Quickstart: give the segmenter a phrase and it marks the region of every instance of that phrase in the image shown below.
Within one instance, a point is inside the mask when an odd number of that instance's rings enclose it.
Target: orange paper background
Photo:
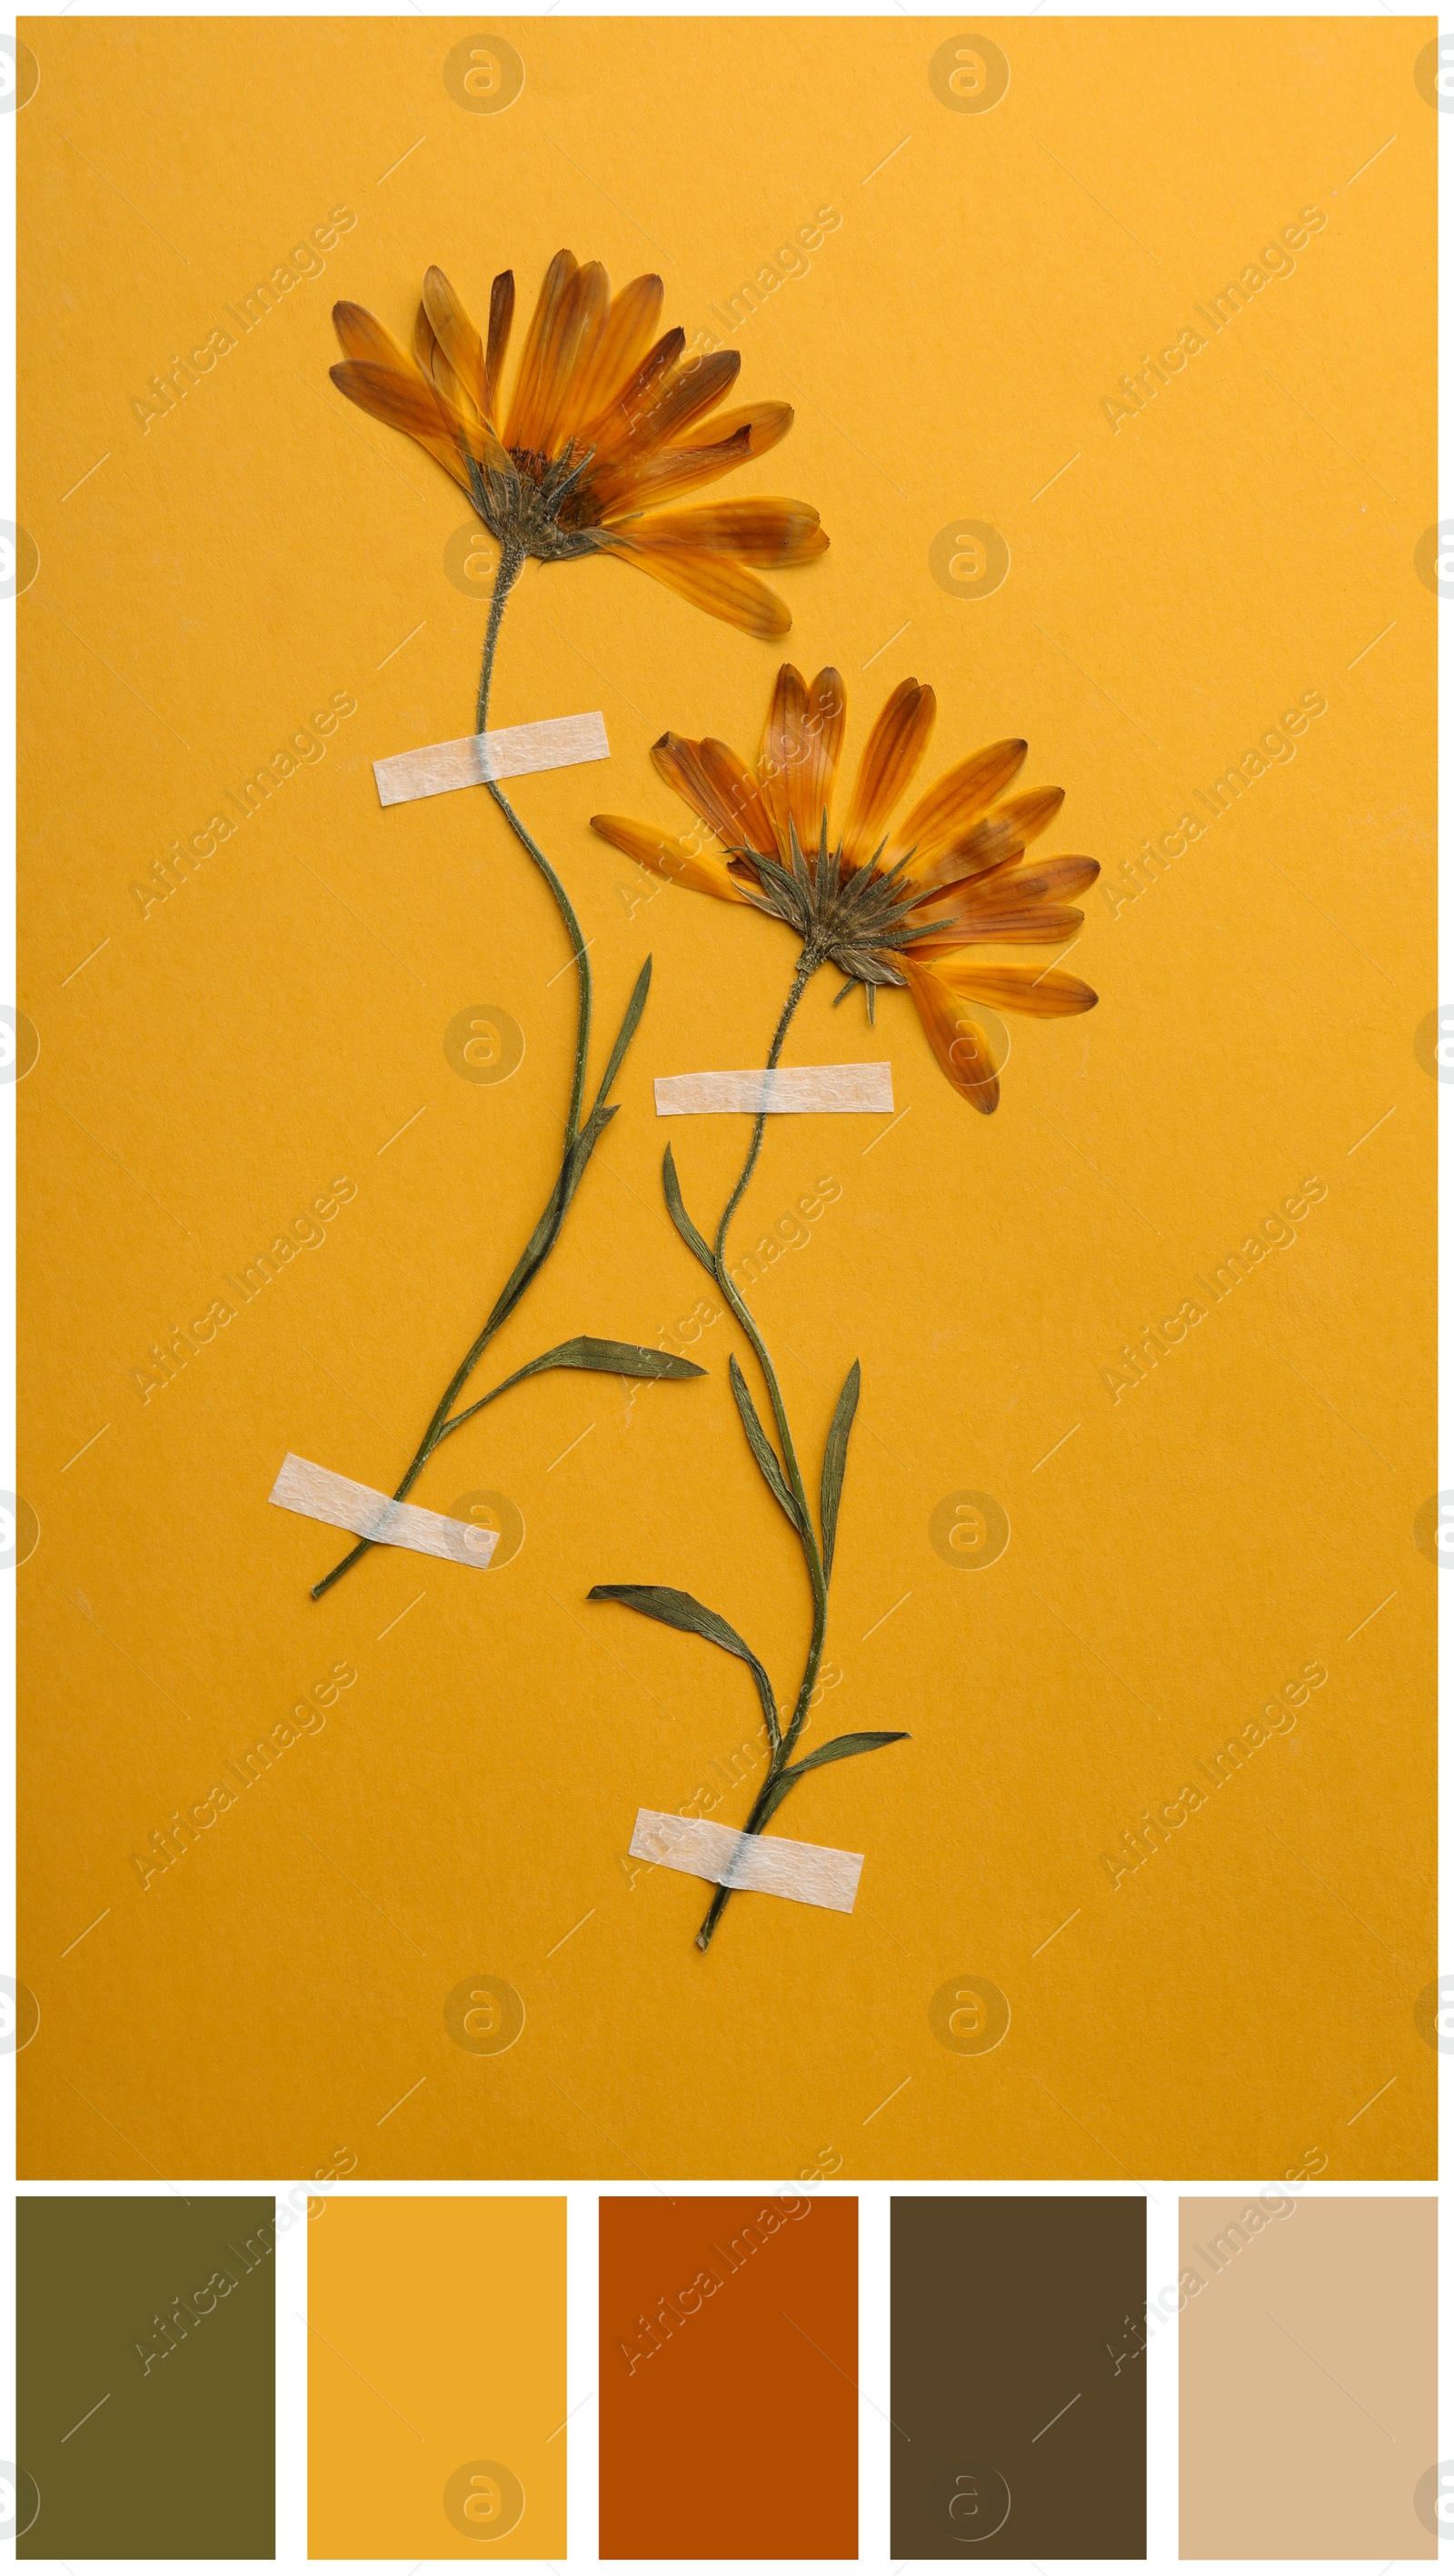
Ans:
[[[22,1089],[23,1486],[41,1535],[23,1570],[21,1970],[42,2015],[21,2067],[22,2172],[425,2175],[1281,2173],[1321,2154],[1330,2178],[1431,2171],[1435,2060],[1414,2015],[1432,1975],[1432,1569],[1414,1527],[1433,1491],[1431,1181],[1436,1091],[1415,1041],[1431,1005],[1433,600],[1413,561],[1431,521],[1434,124],[1413,73],[1432,21],[991,21],[1012,78],[991,111],[961,114],[930,78],[951,21],[505,21],[527,77],[506,112],[466,114],[443,77],[465,21],[31,21],[41,85],[21,113],[21,493],[41,570],[21,601],[23,1002],[41,1042]],[[587,831],[601,806],[677,823],[647,753],[664,726],[755,747],[778,656],[613,564],[529,567],[505,622],[495,720],[604,710],[611,762],[519,782],[518,806],[566,876],[588,934],[606,1031],[649,949],[656,977],[609,1129],[551,1265],[497,1347],[500,1375],[573,1332],[689,1343],[709,1378],[640,1392],[560,1374],[522,1388],[450,1444],[412,1497],[437,1510],[507,1496],[525,1544],[489,1575],[380,1551],[317,1606],[307,1594],[342,1546],[265,1500],[287,1449],[387,1489],[537,1215],[557,1157],[575,1009],[559,919],[482,794],[380,811],[369,762],[468,729],[483,614],[445,574],[465,503],[423,454],[333,393],[331,299],[356,297],[405,334],[430,260],[478,312],[507,261],[527,299],[557,246],[666,278],[668,315],[742,348],[741,392],[795,403],[792,437],[729,488],[810,498],[833,538],[823,562],[781,578],[798,662],[847,674],[851,763],[883,695],[912,672],[939,694],[932,772],[1000,735],[1029,736],[1027,779],[1068,789],[1054,843],[1104,863],[1072,963],[1103,996],[1086,1020],[1016,1027],[995,1119],[953,1098],[902,995],[872,1029],[819,978],[792,1031],[791,1062],[891,1057],[898,1122],[781,1119],[769,1132],[736,1247],[776,1243],[755,1297],[811,1467],[851,1360],[863,1366],[827,1638],[835,1682],[809,1733],[902,1725],[914,1739],[796,1791],[780,1829],[868,1855],[853,1917],[739,1897],[705,1961],[690,1945],[705,1890],[624,1861],[638,1805],[745,1815],[751,1679],[706,1646],[585,1602],[597,1580],[688,1588],[743,1629],[788,1698],[808,1632],[802,1562],[748,1455],[725,1382],[730,1330],[693,1319],[703,1281],[662,1212],[653,1075],[760,1061],[792,968],[786,932],[639,877]],[[357,706],[259,814],[163,901],[152,867],[334,696]],[[163,418],[143,393],[337,207],[354,216],[324,260]],[[136,1372],[321,1194],[324,1236],[150,1395]],[[1117,388],[1288,226],[1308,234],[1294,261],[1133,413]],[[163,1871],[135,1857],[316,1688],[327,1715]],[[1288,1235],[1136,1381],[1120,1356],[1264,1225]],[[498,1086],[461,1081],[443,1050],[457,1013],[490,1003],[525,1032],[523,1065]],[[982,2056],[939,2044],[930,1999],[972,1973],[1008,1998],[1009,2035]],[[1011,571],[987,599],[946,593],[929,558],[963,515],[1002,531]],[[503,2054],[455,2045],[444,1999],[481,1973],[518,1990],[525,2028]],[[725,1118],[672,1130],[690,1205],[720,1207],[747,1133]],[[979,1573],[935,1551],[934,1513],[967,1490],[996,1498],[1011,1540]],[[1246,784],[1217,823],[1168,863],[1166,836],[1235,763]],[[1235,1737],[1236,1773],[1168,1816]],[[737,327],[728,300],[768,268],[780,279]],[[802,227],[823,231],[803,273],[778,252]]]

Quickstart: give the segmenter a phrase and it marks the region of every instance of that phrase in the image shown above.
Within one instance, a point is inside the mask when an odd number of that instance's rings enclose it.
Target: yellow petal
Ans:
[[[733,878],[725,860],[700,846],[700,842],[667,834],[650,825],[617,816],[600,815],[591,817],[591,828],[607,842],[642,865],[688,889],[740,903],[751,899]]]
[[[634,565],[701,608],[763,641],[785,634],[792,620],[786,607],[751,570],[727,558],[708,554],[694,555],[673,547],[657,552],[633,536],[612,533],[605,550]]]
[[[956,1092],[984,1114],[991,1114],[999,1102],[999,1082],[986,1034],[931,969],[916,966],[910,956],[900,953],[899,961],[909,981],[910,990],[935,1056]]]
[[[920,761],[934,722],[936,703],[932,689],[911,678],[902,682],[888,700],[874,726],[860,764],[842,844],[845,865],[850,871],[868,862],[884,839],[891,810],[907,787]]]

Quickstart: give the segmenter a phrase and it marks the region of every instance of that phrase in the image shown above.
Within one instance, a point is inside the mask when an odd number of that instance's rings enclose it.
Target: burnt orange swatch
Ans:
[[[564,2556],[566,2545],[566,2203],[557,2197],[390,2198],[331,2201],[309,2230],[308,2367],[309,2554],[311,2558],[479,2558],[539,2558]]]
[[[765,2195],[727,2198],[602,2198],[600,2209],[600,2557],[775,2560],[851,2558],[857,2555],[858,2206],[856,2199]],[[724,2435],[734,2435],[734,2461],[723,2474],[704,2474],[704,2459],[719,2458]],[[783,2438],[756,2438],[770,2414],[786,2428]]]
[[[1180,2555],[1184,2560],[1434,2559],[1438,2554],[1437,2315],[1437,2203],[1432,2197],[1312,2198],[1270,2188],[1238,2198],[1181,2200],[1179,2261]]]

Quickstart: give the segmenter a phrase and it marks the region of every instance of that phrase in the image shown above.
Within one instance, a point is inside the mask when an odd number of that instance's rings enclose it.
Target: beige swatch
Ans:
[[[1183,2199],[1180,2204],[1180,2556],[1185,2559],[1434,2559],[1438,2545],[1416,2509],[1415,2491],[1437,2461],[1436,2332],[1437,2203],[1431,2198],[1317,2198],[1269,2189],[1238,2199]]]

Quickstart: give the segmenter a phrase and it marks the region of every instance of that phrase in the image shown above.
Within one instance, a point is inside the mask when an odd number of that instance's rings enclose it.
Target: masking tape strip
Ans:
[[[268,1499],[271,1503],[375,1542],[404,1548],[478,1568],[487,1567],[500,1533],[386,1497],[373,1489],[288,1453]]]
[[[738,1890],[771,1894],[851,1914],[853,1909],[864,1855],[773,1836],[749,1835],[700,1819],[642,1809],[638,1813],[629,1849],[632,1856]]]
[[[381,759],[373,764],[380,801],[386,807],[493,780],[610,758],[603,714],[595,712],[494,730]]]
[[[892,1064],[885,1062],[693,1074],[656,1078],[654,1088],[658,1116],[691,1115],[735,1111],[780,1114],[819,1111],[880,1113],[893,1111]]]

